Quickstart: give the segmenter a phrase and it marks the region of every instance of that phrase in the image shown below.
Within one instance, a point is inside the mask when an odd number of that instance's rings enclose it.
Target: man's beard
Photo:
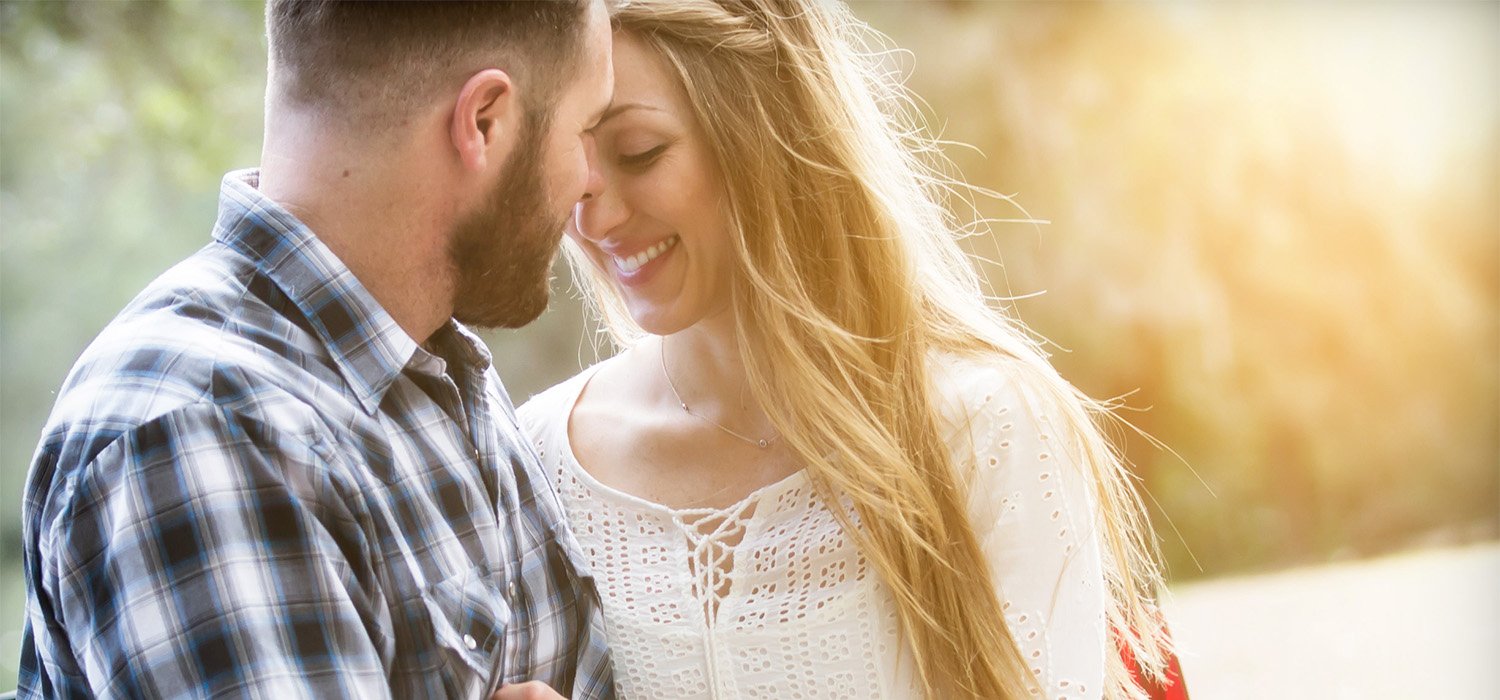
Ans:
[[[492,196],[478,210],[458,223],[450,240],[449,258],[456,275],[453,317],[462,323],[483,328],[519,328],[536,319],[547,308],[551,265],[562,236],[568,212],[555,216],[546,195],[541,158],[542,145],[549,120],[545,112],[528,110],[520,137]]]

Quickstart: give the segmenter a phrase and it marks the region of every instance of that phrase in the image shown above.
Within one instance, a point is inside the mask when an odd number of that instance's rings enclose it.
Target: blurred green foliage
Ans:
[[[855,10],[911,54],[895,53],[943,137],[978,147],[950,149],[961,170],[977,185],[1003,191],[1048,225],[994,224],[994,234],[969,241],[999,292],[1032,297],[1013,303],[1025,320],[1064,349],[1054,359],[1065,374],[1095,396],[1129,395],[1126,417],[1176,451],[1181,459],[1124,435],[1154,505],[1175,579],[1384,551],[1433,537],[1493,537],[1500,508],[1500,184],[1496,114],[1498,6],[1486,3],[1394,4],[1355,11],[1226,5],[952,3],[857,3]],[[26,466],[56,389],[86,342],[151,278],[208,241],[221,173],[258,161],[266,57],[259,1],[5,2],[0,7],[0,453],[7,467],[0,471],[0,688],[13,683],[21,614],[18,504]],[[1404,29],[1386,50],[1402,62],[1473,26],[1487,27],[1475,55],[1449,52],[1467,73],[1438,70],[1471,100],[1389,133],[1401,135],[1372,158],[1350,146],[1351,124],[1337,119],[1340,82],[1304,66],[1287,30],[1315,48],[1321,38],[1382,37],[1380,21]],[[595,359],[577,300],[559,293],[552,312],[528,329],[487,335],[517,402]],[[1390,91],[1365,119],[1409,108],[1423,96]],[[980,212],[997,219],[1018,218],[1015,206],[981,200]],[[1413,151],[1436,158],[1435,164],[1394,158]],[[1408,178],[1418,164],[1438,175]]]
[[[1008,193],[1048,226],[995,225],[995,237],[976,240],[976,252],[1006,264],[989,266],[988,277],[1010,295],[1047,294],[1016,304],[1024,320],[1065,349],[1054,357],[1063,373],[1095,397],[1129,395],[1127,418],[1177,452],[1181,460],[1132,436],[1128,452],[1156,504],[1163,546],[1175,578],[1262,567],[1362,555],[1444,539],[1494,537],[1500,517],[1500,121],[1500,7],[1492,3],[1218,4],[1138,3],[960,3],[934,13],[884,2],[856,7],[911,55],[911,81],[951,140],[976,146],[951,152],[971,181]],[[992,202],[985,214],[1015,218],[1016,208]]]

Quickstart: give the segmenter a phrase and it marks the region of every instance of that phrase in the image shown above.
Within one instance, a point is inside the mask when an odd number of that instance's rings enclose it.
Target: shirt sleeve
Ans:
[[[986,555],[1008,627],[1044,698],[1056,700],[1103,697],[1108,636],[1105,621],[1106,593],[1097,528],[1098,510],[1091,486],[1092,474],[1082,462],[1076,431],[1068,426],[1056,401],[1042,397],[1028,387],[1019,368],[982,368],[962,378],[963,418],[955,445],[956,465],[970,475],[969,511],[976,534]]]
[[[369,546],[348,504],[351,494],[336,494],[329,473],[330,454],[320,441],[295,436],[215,406],[196,406],[175,411],[123,434],[50,494],[52,516],[39,531],[39,590],[27,624],[44,679],[37,683],[61,696],[206,698],[224,696],[278,698],[388,697],[389,617],[369,561]]]

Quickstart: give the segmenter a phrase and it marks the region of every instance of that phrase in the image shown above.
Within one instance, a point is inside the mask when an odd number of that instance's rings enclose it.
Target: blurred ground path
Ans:
[[[1500,543],[1459,548],[1428,550],[1371,560],[1247,577],[1201,582],[1176,588],[1168,613],[1181,654],[1187,685],[1195,700],[1276,699],[1393,699],[1500,700]]]

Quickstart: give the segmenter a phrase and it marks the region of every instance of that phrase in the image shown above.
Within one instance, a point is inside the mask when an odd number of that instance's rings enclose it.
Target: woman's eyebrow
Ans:
[[[646,104],[635,102],[628,102],[619,104],[612,104],[604,113],[599,122],[602,123],[624,112],[635,109],[663,112],[661,108]]]

